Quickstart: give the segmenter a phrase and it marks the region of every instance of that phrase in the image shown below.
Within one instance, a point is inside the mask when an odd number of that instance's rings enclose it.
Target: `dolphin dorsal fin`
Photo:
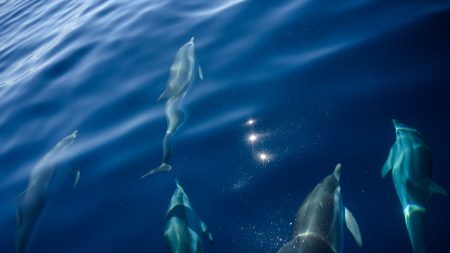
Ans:
[[[430,180],[429,185],[428,187],[431,194],[436,194],[447,195],[447,194],[446,190],[434,182]]]
[[[359,247],[362,247],[362,239],[359,227],[352,213],[346,208],[345,209],[345,221],[346,225],[350,232],[353,236],[356,242]]]
[[[200,80],[203,80],[203,72],[201,67],[199,64],[198,69],[198,73]]]

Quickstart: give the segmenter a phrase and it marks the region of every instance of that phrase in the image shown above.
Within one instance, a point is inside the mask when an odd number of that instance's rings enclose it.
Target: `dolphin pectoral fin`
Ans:
[[[23,198],[27,192],[28,191],[28,187],[26,190],[21,193],[12,200],[11,199],[10,204],[16,204],[20,203],[20,202]]]
[[[151,176],[157,173],[163,172],[167,172],[171,170],[172,168],[172,166],[168,164],[164,163],[163,162],[160,166],[151,170],[142,176],[141,175],[141,179],[145,178],[146,177]]]
[[[198,73],[200,80],[203,80],[203,72],[201,67],[199,64],[198,69]]]
[[[434,182],[430,180],[429,185],[429,190],[431,194],[436,194],[447,195],[447,194],[446,190]]]
[[[382,170],[381,174],[383,178],[386,176],[393,167],[395,156],[397,152],[396,151],[397,148],[395,143],[394,145],[391,149],[389,153],[389,155],[382,169]]]
[[[387,164],[387,161],[383,167],[382,172],[382,177],[384,178],[389,172],[389,171],[393,168]]]
[[[346,208],[345,209],[345,222],[348,229],[350,231],[354,238],[356,242],[359,247],[362,247],[362,238],[359,227],[352,213]]]
[[[157,100],[158,101],[162,100],[163,99],[168,98],[170,95],[171,91],[168,86],[159,97]]]
[[[407,228],[410,239],[414,253],[425,253],[426,251],[424,230],[425,228],[424,220],[425,208],[415,205],[408,205],[404,210],[404,214]]]
[[[211,243],[215,242],[213,241],[213,237],[210,231],[209,230],[207,225],[201,220],[200,219],[200,223],[203,235],[207,238],[210,243]]]
[[[79,183],[80,177],[80,170],[76,170],[74,178],[73,187],[75,189],[76,189]]]

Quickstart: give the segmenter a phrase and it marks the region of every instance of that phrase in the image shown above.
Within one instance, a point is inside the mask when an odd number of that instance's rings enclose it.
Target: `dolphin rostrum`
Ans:
[[[382,177],[385,177],[391,169],[394,185],[403,208],[404,216],[407,228],[414,253],[422,253],[426,252],[424,228],[425,230],[424,218],[426,202],[433,193],[447,195],[445,190],[431,180],[432,166],[432,156],[431,151],[423,136],[415,129],[405,125],[394,119],[393,122],[396,132],[396,140],[391,149],[388,157],[382,169]]]
[[[171,137],[185,120],[186,116],[182,109],[180,107],[180,103],[185,95],[188,88],[194,81],[197,73],[200,79],[203,79],[203,74],[201,68],[198,64],[195,57],[195,52],[194,37],[192,37],[189,42],[182,46],[178,51],[170,68],[170,73],[166,88],[157,100],[166,99],[165,113],[167,122],[167,128],[163,143],[163,150],[164,152],[162,162],[160,166],[153,169],[141,177],[141,179],[145,177],[150,176],[156,173],[170,171],[172,167],[169,163],[172,148],[171,145]]]
[[[26,251],[28,241],[36,223],[40,216],[46,204],[49,193],[49,187],[54,177],[56,167],[58,163],[58,156],[61,151],[72,144],[77,136],[78,131],[75,131],[63,139],[41,159],[38,163],[32,170],[30,174],[28,186],[26,190],[20,195],[23,195],[23,199],[18,206],[16,213],[17,224],[16,225],[16,253],[22,253]]]
[[[296,216],[292,229],[292,239],[281,248],[277,253],[339,253],[343,251],[343,232],[344,218],[347,227],[357,242],[358,246],[362,247],[362,239],[358,225],[353,215],[348,209],[344,207],[340,191],[340,184],[339,184],[341,169],[341,164],[338,164],[333,173],[322,180],[306,198],[301,206],[298,210]]]
[[[192,207],[188,197],[176,179],[176,189],[172,196],[168,210],[165,218],[164,235],[167,251],[170,253],[198,253],[202,252],[202,236],[204,236],[211,242],[213,242],[213,238],[207,226],[199,217],[195,212]]]

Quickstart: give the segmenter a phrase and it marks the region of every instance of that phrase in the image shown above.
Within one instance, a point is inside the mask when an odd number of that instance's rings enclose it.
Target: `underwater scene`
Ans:
[[[425,1],[343,0],[281,0],[0,0],[0,253],[158,252],[179,253],[378,253],[383,252],[450,253],[450,148],[450,2],[438,0]]]

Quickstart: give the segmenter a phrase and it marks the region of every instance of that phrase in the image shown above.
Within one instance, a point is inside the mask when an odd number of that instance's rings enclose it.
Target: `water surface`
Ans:
[[[205,252],[275,252],[290,237],[290,223],[303,199],[322,178],[331,173],[336,163],[343,163],[342,191],[345,202],[357,219],[363,236],[363,248],[359,250],[349,234],[345,233],[345,252],[411,252],[401,208],[390,177],[381,180],[380,172],[395,137],[391,119],[396,118],[416,128],[426,136],[434,155],[433,179],[450,191],[450,167],[447,159],[450,136],[450,47],[450,3],[446,1],[299,1],[230,0],[204,1],[143,0],[75,1],[2,0],[0,7],[0,252],[14,252],[16,204],[10,202],[27,187],[29,173],[42,156],[62,138],[78,128],[79,134],[76,143],[65,152],[63,167],[81,169],[79,188],[72,190],[70,180],[54,196],[39,221],[30,242],[28,252],[164,252],[163,229],[164,215],[178,177],[197,212],[209,226],[215,238],[214,245],[205,244]],[[174,137],[173,172],[142,180],[140,176],[161,163],[162,141],[166,128],[163,102],[156,101],[165,87],[171,63],[178,49],[192,37],[196,38],[197,57],[203,68],[204,80],[195,82],[182,102],[189,118]],[[450,205],[448,197],[433,196],[427,210],[427,244],[429,252],[450,252],[448,237]],[[252,130],[264,137],[252,147],[245,139]],[[270,155],[270,160],[262,163],[255,153],[263,151]],[[246,127],[245,122],[250,118],[257,119],[254,127]]]

